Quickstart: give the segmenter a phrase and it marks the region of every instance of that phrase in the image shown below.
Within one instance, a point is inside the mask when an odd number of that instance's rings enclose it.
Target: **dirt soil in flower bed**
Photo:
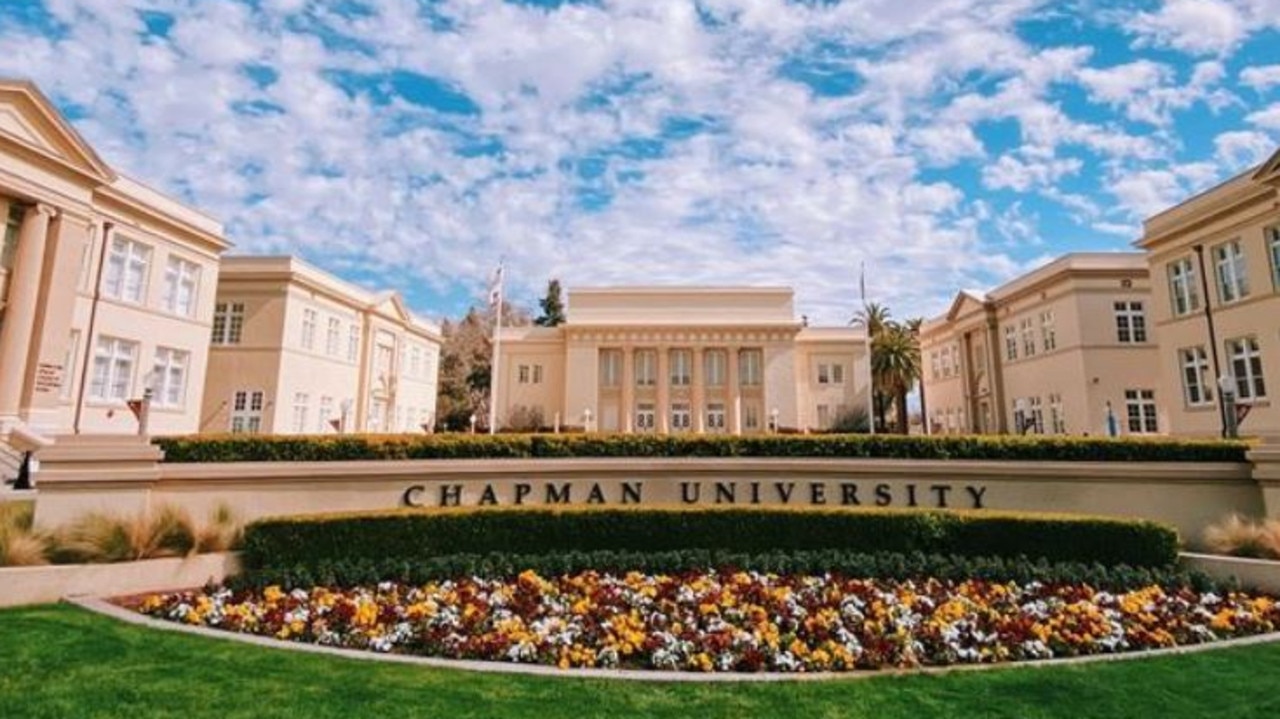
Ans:
[[[1239,592],[1219,593],[1151,586],[1124,592],[1105,592],[1085,585],[932,580],[890,581],[803,575],[782,576],[734,571],[667,575],[582,573],[546,579],[528,570],[515,578],[495,580],[472,578],[413,586],[385,582],[372,587],[283,591],[271,586],[260,592],[200,591],[132,598],[124,604],[149,616],[231,631],[334,646],[439,657],[547,664],[563,667],[617,667],[665,670],[807,672],[1005,662],[1122,652],[1195,644],[1280,630],[1280,606],[1273,597]]]

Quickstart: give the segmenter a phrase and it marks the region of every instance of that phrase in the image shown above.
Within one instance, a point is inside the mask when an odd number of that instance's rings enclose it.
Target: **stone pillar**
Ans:
[[[700,346],[691,350],[691,365],[690,410],[693,417],[693,430],[699,434],[705,433],[705,382],[704,351]]]
[[[1280,434],[1263,435],[1262,442],[1247,453],[1248,459],[1253,465],[1252,475],[1260,490],[1264,515],[1270,518],[1280,518]]]
[[[634,431],[634,397],[635,387],[634,364],[634,350],[632,346],[627,345],[622,348],[622,372],[620,410],[620,427],[623,432],[630,433]]]
[[[0,329],[0,392],[0,428],[17,422],[24,387],[33,370],[28,364],[31,351],[49,223],[54,210],[44,205],[35,205],[26,209],[20,229],[3,325]]]
[[[737,435],[741,434],[742,407],[741,388],[739,373],[739,356],[740,348],[736,345],[727,347],[726,353],[728,396],[729,400],[727,409],[728,419],[728,429],[730,434]]]
[[[659,433],[667,434],[671,431],[670,424],[669,400],[670,394],[670,348],[661,344],[656,351],[657,358],[656,399],[655,413],[657,417],[657,428]]]

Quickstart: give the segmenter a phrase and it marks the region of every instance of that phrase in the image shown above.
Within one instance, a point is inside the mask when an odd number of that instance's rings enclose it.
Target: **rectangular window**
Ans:
[[[757,349],[741,350],[739,355],[740,385],[744,387],[758,386],[762,384],[762,351]]]
[[[1056,338],[1055,319],[1053,311],[1044,311],[1040,315],[1042,347],[1047,352],[1056,349]]]
[[[690,349],[674,349],[669,352],[670,372],[670,386],[688,386],[691,382],[691,366],[692,362]]]
[[[930,366],[931,376],[934,380],[938,380],[941,375],[940,368],[941,366],[939,352],[933,350],[930,354]]]
[[[1005,338],[1006,359],[1012,361],[1018,358],[1016,330],[1013,325],[1007,325],[1004,332]]]
[[[341,330],[341,319],[330,317],[327,322],[326,343],[326,354],[330,356],[336,356],[340,354]]]
[[[81,336],[79,330],[72,330],[70,334],[67,349],[64,355],[62,366],[62,380],[59,393],[60,399],[66,400],[71,398],[76,376],[76,365],[79,354],[78,347]]]
[[[200,268],[197,264],[175,257],[170,257],[167,262],[165,274],[165,287],[164,308],[170,313],[187,317],[194,315]]]
[[[1218,283],[1219,300],[1224,304],[1239,300],[1249,295],[1249,289],[1244,255],[1240,242],[1235,240],[1213,247],[1213,255]]]
[[[1274,226],[1268,228],[1264,231],[1268,247],[1269,256],[1271,261],[1273,285],[1276,289],[1280,289],[1280,226]]]
[[[614,349],[601,349],[599,356],[599,362],[600,382],[602,387],[614,388],[621,386],[622,355],[621,351]]]
[[[15,203],[9,205],[4,230],[3,240],[0,246],[0,268],[11,269],[15,260],[18,238],[22,221],[26,211],[22,206]]]
[[[1035,396],[1029,398],[1031,431],[1037,434],[1044,434],[1044,418],[1041,397]]]
[[[1172,309],[1175,316],[1185,315],[1199,309],[1200,302],[1195,265],[1190,257],[1185,257],[1168,264],[1168,272]]]
[[[522,364],[518,366],[517,380],[519,384],[528,384],[531,380],[531,369],[529,365],[525,364]]]
[[[1158,425],[1154,395],[1154,390],[1146,389],[1142,390],[1125,390],[1126,413],[1129,433],[1142,433],[1149,434],[1158,432]]]
[[[653,432],[656,428],[656,415],[653,403],[641,403],[637,405],[636,414],[636,431],[641,432]]]
[[[817,427],[820,429],[828,429],[831,425],[830,407],[826,404],[819,404],[816,408]]]
[[[1203,405],[1211,403],[1213,399],[1209,371],[1209,363],[1206,350],[1203,346],[1179,349],[1179,357],[1185,400],[1188,405]]]
[[[300,434],[307,432],[307,418],[309,407],[309,394],[300,392],[294,394],[292,411],[293,417],[293,433]]]
[[[539,364],[532,366],[532,382],[535,384],[541,384],[543,381],[543,366]]]
[[[1232,373],[1235,380],[1238,400],[1249,401],[1265,398],[1266,394],[1259,344],[1255,336],[1240,338],[1226,341],[1226,347]]]
[[[726,369],[726,352],[723,350],[707,350],[704,356],[705,382],[706,386],[711,387],[721,387],[725,385]]]
[[[315,338],[318,314],[314,309],[304,309],[301,330],[300,342],[302,347],[309,350],[314,349]]]
[[[688,432],[691,428],[691,418],[690,405],[685,403],[673,403],[671,406],[671,432]]]
[[[760,429],[760,419],[759,408],[753,404],[747,404],[743,410],[743,427],[744,431],[756,431]]]
[[[1117,331],[1117,340],[1121,343],[1144,343],[1148,340],[1142,301],[1120,301],[1113,304]]]
[[[1058,393],[1049,394],[1049,401],[1052,430],[1053,434],[1066,434],[1065,416],[1062,403],[1062,396]]]
[[[817,380],[818,384],[823,385],[830,384],[831,381],[830,376],[830,365],[826,364],[819,364],[817,368]]]
[[[333,411],[333,397],[329,396],[321,396],[319,402],[317,421],[317,433],[328,433],[334,431],[331,423]]]
[[[831,367],[831,383],[839,385],[844,383],[844,366],[841,364],[833,364]]]
[[[152,378],[153,402],[156,406],[170,408],[179,408],[183,406],[185,397],[185,384],[190,353],[185,351],[163,347],[156,347]]]
[[[410,377],[422,377],[422,352],[419,346],[415,345],[410,348],[407,372]]]
[[[94,353],[92,381],[89,395],[92,399],[103,401],[123,401],[129,398],[138,347],[137,343],[117,338],[103,336],[98,338]]]
[[[657,371],[656,364],[656,351],[652,350],[637,350],[634,355],[635,371],[635,382],[637,386],[655,386]]]
[[[725,405],[721,403],[711,403],[707,405],[706,428],[709,433],[723,433],[726,429],[726,416]]]
[[[220,302],[215,304],[215,309],[212,328],[212,345],[237,345],[241,342],[245,308],[244,303],[232,302]]]
[[[1027,416],[1024,403],[1015,398],[1013,405],[1014,428],[1016,432],[1020,434],[1024,433],[1029,429],[1027,420]]]
[[[255,434],[261,431],[261,419],[264,402],[264,393],[260,391],[241,390],[233,393],[232,408],[230,423],[230,432],[235,433],[246,433]]]
[[[1034,334],[1033,322],[1031,318],[1026,318],[1020,321],[1023,353],[1025,357],[1030,357],[1035,355],[1037,346]]]
[[[107,261],[102,290],[106,296],[132,303],[142,303],[145,291],[146,277],[151,251],[149,247],[138,242],[121,238],[112,241]]]
[[[349,327],[348,338],[347,357],[349,362],[357,362],[361,342],[360,329],[359,325],[354,324]]]

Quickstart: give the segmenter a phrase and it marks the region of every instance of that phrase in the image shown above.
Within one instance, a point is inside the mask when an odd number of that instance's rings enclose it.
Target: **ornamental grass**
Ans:
[[[1205,545],[1215,553],[1248,558],[1280,559],[1280,520],[1275,518],[1256,521],[1244,517],[1238,514],[1231,514],[1223,520],[1208,527],[1204,532]]]
[[[0,566],[25,566],[48,564],[48,538],[33,529],[34,502],[24,501],[22,502],[0,502]]]

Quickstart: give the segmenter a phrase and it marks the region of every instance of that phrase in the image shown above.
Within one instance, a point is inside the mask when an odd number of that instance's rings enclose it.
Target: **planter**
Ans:
[[[170,558],[103,564],[57,565],[0,568],[0,607],[55,602],[65,597],[79,595],[114,596],[197,587],[210,582],[216,583],[239,571],[239,554],[228,552],[196,555],[184,558]]]
[[[1235,580],[1244,588],[1257,590],[1273,594],[1280,594],[1280,561],[1194,553],[1182,553],[1179,558],[1187,569],[1202,571],[1219,580],[1226,581]]]

